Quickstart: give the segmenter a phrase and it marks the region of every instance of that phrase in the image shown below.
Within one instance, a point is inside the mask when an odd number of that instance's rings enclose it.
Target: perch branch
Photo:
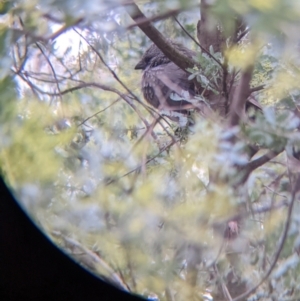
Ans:
[[[145,16],[136,4],[133,2],[129,5],[125,5],[125,9],[132,19],[136,22],[138,26],[159,49],[172,61],[179,67],[184,70],[188,68],[192,68],[196,65],[201,70],[201,66],[196,62],[175,49],[167,40],[151,23]]]

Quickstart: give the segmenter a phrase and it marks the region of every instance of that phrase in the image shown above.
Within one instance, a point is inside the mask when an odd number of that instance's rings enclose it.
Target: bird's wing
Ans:
[[[164,65],[162,72],[158,72],[157,76],[159,80],[171,90],[180,96],[186,98],[186,100],[188,100],[194,96],[194,86],[192,81],[188,80],[189,74],[178,67],[176,64],[172,63],[167,63],[169,64]]]
[[[161,109],[171,107],[180,107],[190,105],[189,99],[191,99],[194,95],[193,87],[193,83],[188,80],[188,73],[179,68],[178,66],[171,62],[170,63],[151,68],[149,68],[145,71],[143,76],[142,87],[144,94],[145,99],[151,104],[155,107]]]

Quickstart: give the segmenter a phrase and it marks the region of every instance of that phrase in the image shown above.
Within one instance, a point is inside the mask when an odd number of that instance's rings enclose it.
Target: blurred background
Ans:
[[[23,208],[46,235],[73,258],[99,276],[108,279],[123,290],[141,295],[152,300],[296,300],[300,298],[298,253],[300,249],[297,185],[299,148],[299,45],[300,3],[295,0],[279,0],[149,1],[36,1],[1,1],[0,6],[0,166],[2,175]],[[141,90],[142,71],[133,69],[152,42],[140,27],[150,21],[163,35],[195,51],[194,61],[199,65],[187,70],[204,90],[199,100],[213,106],[216,98],[235,86],[237,91],[247,90],[246,100],[260,103],[260,110],[249,108],[246,118],[239,116],[238,122],[230,122],[230,114],[207,119],[192,109],[187,124],[182,125],[149,106],[143,98]],[[210,38],[204,47],[201,35],[217,31],[220,36],[217,44]],[[134,19],[137,6],[147,18],[140,22]],[[239,102],[242,94],[235,92],[232,100]],[[229,114],[236,110],[232,104]],[[243,85],[248,74],[247,86]]]

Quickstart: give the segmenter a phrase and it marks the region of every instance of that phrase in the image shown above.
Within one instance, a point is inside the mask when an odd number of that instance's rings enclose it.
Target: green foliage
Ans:
[[[196,50],[195,60],[202,68],[190,69],[190,80],[197,80],[204,92],[195,98],[204,103],[210,103],[206,93],[210,91],[214,101],[225,93],[219,89],[225,75],[233,87],[239,81],[243,72],[253,64],[253,72],[250,84],[252,90],[264,84],[263,92],[259,89],[250,95],[264,106],[262,113],[254,113],[252,120],[242,119],[239,125],[232,127],[219,116],[206,119],[193,111],[185,128],[163,116],[158,122],[156,111],[145,106],[140,89],[141,74],[133,68],[150,42],[137,27],[129,29],[132,22],[119,1],[39,1],[31,2],[1,2],[0,47],[0,124],[0,165],[2,174],[24,207],[51,239],[95,273],[107,277],[124,289],[147,296],[155,293],[160,300],[203,300],[212,296],[217,300],[222,300],[225,288],[234,293],[233,298],[260,281],[268,271],[279,247],[288,220],[289,230],[277,262],[267,279],[247,300],[271,300],[300,299],[298,246],[299,229],[298,202],[292,215],[288,216],[287,204],[291,204],[293,178],[300,169],[290,155],[300,146],[298,109],[299,103],[299,57],[296,46],[299,21],[299,5],[297,1],[217,1],[207,13],[212,27],[221,19],[225,35],[232,33],[238,16],[247,22],[252,32],[234,44],[229,37],[221,54],[211,47],[205,51],[198,49],[172,18],[159,20],[155,23],[165,36],[173,38]],[[177,8],[187,9],[176,17],[191,35],[196,36],[198,14],[194,1],[138,1],[138,5],[150,18]],[[232,222],[235,218],[241,221],[239,230]],[[265,154],[268,160],[258,164]]]
[[[218,94],[218,91],[216,91],[216,86],[220,80],[222,72],[221,66],[216,61],[220,62],[221,64],[225,63],[221,53],[215,53],[212,46],[209,50],[210,55],[204,52],[199,53],[196,59],[201,66],[201,70],[188,69],[189,73],[193,73],[189,76],[189,80],[193,80],[196,76],[198,82],[200,83],[202,88],[208,90],[212,91],[216,94]]]
[[[46,126],[53,122],[53,115],[46,106],[38,103],[27,105],[25,110],[22,103],[18,103],[21,111],[19,111],[18,124],[12,124],[9,130],[10,137],[6,146],[3,147],[1,153],[1,163],[8,178],[8,181],[13,185],[25,183],[45,182],[50,182],[57,177],[59,171],[62,167],[62,157],[60,153],[60,149],[65,147],[71,140],[74,136],[75,132],[70,130],[60,133],[47,133]]]

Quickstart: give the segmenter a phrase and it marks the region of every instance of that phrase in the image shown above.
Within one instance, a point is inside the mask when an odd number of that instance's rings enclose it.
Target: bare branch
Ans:
[[[226,285],[219,272],[218,268],[216,264],[214,264],[214,269],[218,279],[221,284],[222,289],[224,297],[225,297],[227,301],[232,301],[232,298],[228,289]]]
[[[42,94],[52,96],[60,96],[80,89],[88,87],[96,87],[105,91],[109,91],[115,93],[121,97],[128,105],[132,107],[132,109],[136,112],[147,128],[149,128],[149,124],[148,122],[143,116],[137,107],[133,104],[132,99],[127,95],[122,93],[116,89],[108,86],[97,83],[82,83],[74,87],[58,92],[47,92],[42,90],[33,84],[22,75],[24,74],[19,74],[19,75],[31,88],[36,94],[36,90],[37,91]],[[153,131],[151,134],[155,141],[157,139],[156,135]]]
[[[101,61],[113,76],[116,80],[119,84],[120,83],[123,88],[139,103],[153,116],[156,114],[157,115],[162,119],[165,120],[165,118],[160,114],[153,109],[146,105],[129,89],[120,79],[117,75],[110,67],[105,61],[100,53],[95,48],[95,47],[88,42],[86,38],[75,29],[74,30],[75,32],[84,39],[86,43],[90,46],[99,58]],[[139,114],[140,118],[142,119],[146,126],[146,127],[150,127],[149,126],[148,122],[141,117],[141,114]],[[132,102],[130,102],[130,106],[131,106],[135,109],[136,113],[138,109],[134,106]],[[156,139],[156,135],[152,131],[152,135],[154,139]],[[124,97],[120,95],[125,101],[126,101]],[[173,109],[176,110],[176,109],[177,108]]]
[[[265,85],[259,85],[259,86],[251,88],[249,92],[250,92],[250,94],[254,92],[257,92],[263,90],[265,87]]]
[[[47,42],[55,40],[58,37],[62,34],[69,30],[69,29],[83,21],[83,18],[79,18],[70,24],[62,26],[62,28],[48,36],[43,37],[45,36],[36,35],[30,31],[25,29],[22,30],[17,28],[12,28],[11,30],[19,34],[24,35],[29,37],[35,42],[39,41],[47,43]]]
[[[225,101],[225,115],[227,115],[229,110],[229,95],[227,86],[228,70],[228,59],[225,55],[224,59],[223,68],[222,86],[222,94],[224,95]]]
[[[246,167],[248,170],[248,172],[251,172],[261,166],[274,158],[278,155],[284,150],[282,149],[278,151],[270,151],[264,155],[248,163]]]
[[[92,118],[105,111],[109,108],[113,106],[115,104],[121,99],[119,98],[117,99],[108,106],[105,108],[95,113],[84,120],[77,126],[79,126],[83,125],[83,124]]]
[[[180,52],[175,49],[167,40],[151,23],[145,16],[141,11],[137,5],[133,1],[133,3],[129,5],[124,5],[127,12],[131,17],[138,25],[139,27],[160,50],[172,61],[179,67],[184,70],[188,68],[192,68],[196,65],[200,69],[200,65],[192,59],[186,56]]]
[[[262,279],[253,287],[244,293],[237,297],[232,300],[232,301],[236,301],[243,300],[248,296],[256,291],[256,289],[268,279],[276,265],[286,240],[291,221],[291,218],[296,197],[297,192],[299,191],[300,185],[300,176],[298,173],[294,186],[292,194],[292,197],[289,205],[288,210],[287,216],[285,224],[284,229],[280,243],[275,254],[274,253],[274,258],[268,270]]]
[[[138,97],[123,83],[114,71],[106,62],[100,53],[84,36],[75,29],[73,30],[87,43],[90,48],[94,51],[101,61],[120,85],[135,99],[140,103],[142,103]]]
[[[198,22],[197,27],[197,34],[199,42],[204,48],[208,49],[212,45],[214,49],[215,52],[221,52],[223,44],[224,44],[224,38],[220,29],[220,26],[215,25],[213,30],[211,30],[211,25],[210,27],[209,21],[213,21],[212,20],[208,20],[210,5],[206,2],[209,2],[206,0],[202,0],[201,3],[201,18]]]
[[[229,118],[229,122],[230,126],[234,126],[238,125],[240,119],[243,115],[245,106],[247,99],[250,94],[250,82],[252,78],[253,66],[254,65],[250,65],[247,69],[245,69],[241,75],[241,77],[238,86],[234,92],[232,101],[230,105]]]
[[[187,35],[192,39],[197,46],[210,57],[218,64],[219,64],[222,69],[223,67],[223,66],[220,61],[215,58],[211,53],[200,44],[196,41],[196,39],[189,34],[189,33],[182,25],[174,15],[174,19],[176,22],[180,27],[186,34]]]
[[[136,22],[133,24],[129,25],[126,29],[130,30],[135,27],[139,26],[148,22],[154,22],[159,21],[163,19],[171,17],[180,13],[181,11],[182,13],[182,9],[173,9],[175,10],[170,10],[166,12],[156,16],[142,20],[138,21],[140,22]]]
[[[144,164],[147,164],[152,161],[176,143],[178,142],[177,139],[176,141],[172,141],[167,145],[163,148],[154,156],[147,160]],[[142,164],[137,167],[123,175],[117,178],[113,179],[112,179],[105,184],[108,185],[109,185],[115,182],[116,182],[122,178],[127,176],[132,173],[141,169],[143,165]]]
[[[253,171],[271,160],[280,154],[283,150],[284,149],[281,149],[277,151],[273,151],[271,150],[267,152],[267,153],[256,159],[249,162],[242,170],[243,174],[242,178],[239,183],[243,183],[247,180],[249,176]]]
[[[104,271],[104,275],[109,274],[109,280],[111,281],[120,288],[128,292],[128,287],[123,281],[119,275],[110,267],[106,261],[97,254],[88,249],[74,239],[67,237],[63,235],[57,231],[53,231],[52,234],[53,236],[58,237],[62,239],[65,245],[71,252],[73,256],[77,257],[83,264],[96,271],[101,272],[97,268],[97,266]]]
[[[59,82],[57,78],[55,70],[49,58],[45,53],[41,46],[40,47],[39,43],[35,43],[35,44],[38,48],[42,54],[45,58],[48,64],[49,65],[54,77],[57,88],[58,91],[60,92]]]

